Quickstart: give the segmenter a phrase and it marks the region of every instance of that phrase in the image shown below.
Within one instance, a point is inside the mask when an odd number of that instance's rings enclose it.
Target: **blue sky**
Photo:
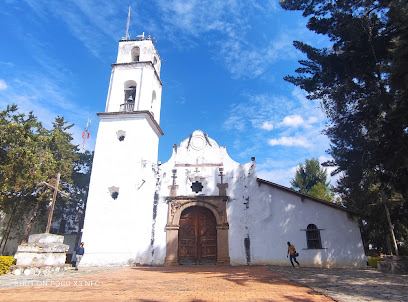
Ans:
[[[166,162],[170,157],[173,144],[178,144],[196,129],[201,129],[220,144],[226,146],[229,154],[236,162],[247,163],[252,156],[256,157],[258,176],[288,187],[298,164],[313,157],[325,160],[330,157],[324,152],[329,148],[329,141],[321,132],[327,122],[317,102],[307,100],[303,91],[282,79],[286,75],[293,74],[303,56],[292,45],[292,40],[298,40],[320,47],[328,47],[328,40],[307,30],[305,18],[298,12],[283,11],[276,0],[162,0],[140,1],[88,0],[3,0],[0,4],[0,110],[4,110],[7,104],[16,103],[23,112],[33,111],[48,128],[56,116],[62,116],[75,125],[73,129],[76,144],[82,144],[81,134],[89,117],[92,121],[90,128],[91,138],[87,144],[88,149],[94,149],[98,120],[96,113],[104,111],[112,62],[116,61],[118,42],[125,35],[128,6],[132,6],[129,32],[132,38],[145,32],[157,39],[156,46],[162,59],[161,79],[163,83],[161,125],[165,135],[160,139],[159,160]]]

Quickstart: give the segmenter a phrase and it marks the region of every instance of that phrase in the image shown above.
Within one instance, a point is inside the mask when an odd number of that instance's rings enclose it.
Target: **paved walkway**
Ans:
[[[292,280],[308,286],[317,291],[332,298],[337,301],[346,302],[375,301],[408,301],[408,275],[399,275],[382,273],[374,269],[364,269],[359,270],[351,269],[328,269],[320,268],[288,267],[269,266],[270,270],[280,273]]]
[[[333,301],[333,300],[305,286],[288,279],[281,274],[274,272],[263,266],[226,267],[210,266],[178,266],[176,267],[132,267],[116,269],[112,268],[83,268],[78,271],[71,270],[51,276],[20,276],[6,275],[0,276],[0,301],[141,301],[186,301],[190,302],[211,301],[293,301],[306,302]]]
[[[4,275],[0,276],[0,301],[146,301],[186,301],[190,302],[211,301],[300,301],[304,302],[323,301],[355,302],[366,301],[408,301],[408,276],[381,273],[375,270],[328,269],[303,267],[297,268],[272,266],[266,267],[260,266],[228,267],[206,266],[179,266],[177,267],[130,267],[126,268],[104,267],[86,267],[76,271],[72,269],[66,272],[62,272],[47,276],[24,276]]]

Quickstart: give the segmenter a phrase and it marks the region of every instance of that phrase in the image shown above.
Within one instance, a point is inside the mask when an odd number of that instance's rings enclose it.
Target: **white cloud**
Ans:
[[[295,146],[306,147],[310,147],[311,145],[307,140],[303,138],[289,137],[282,137],[278,139],[270,139],[268,142],[269,145],[274,146],[278,145],[285,146]]]
[[[0,90],[6,90],[8,87],[6,83],[3,79],[0,79]]]
[[[305,122],[303,118],[299,115],[289,115],[291,116],[286,116],[281,123],[278,124],[278,126],[296,127],[298,127],[305,124]]]
[[[297,115],[292,115],[284,117],[283,121],[277,124],[278,127],[286,127],[297,128],[301,127],[306,128],[311,128],[314,123],[318,122],[318,118],[313,116],[309,117],[306,121],[302,116],[295,114]]]
[[[313,116],[311,117],[309,117],[309,119],[307,121],[308,124],[312,124],[318,122],[318,118]]]
[[[315,104],[303,97],[304,95],[295,87],[291,98],[267,94],[243,94],[244,101],[238,103],[232,104],[224,123],[224,127],[232,138],[234,143],[230,145],[236,153],[237,157],[245,160],[250,156],[255,156],[260,160],[273,154],[275,162],[295,158],[300,159],[290,163],[292,167],[307,158],[317,157],[325,153],[329,146],[329,140],[322,132],[325,122],[324,114],[311,110]],[[300,127],[289,127],[277,126],[285,117],[293,117],[290,119],[286,118],[285,122],[290,125],[290,122],[303,121],[304,125]],[[265,136],[265,131],[268,126],[273,127],[274,137]],[[260,170],[265,170],[269,171],[269,168],[263,166]],[[279,169],[285,169],[289,166],[283,166]],[[290,147],[290,153],[288,153],[288,147]]]
[[[244,102],[232,104],[229,114],[224,124],[227,130],[235,130],[242,131],[247,129],[249,125],[255,128],[261,128],[265,121],[273,125],[273,121],[281,120],[280,119],[282,112],[287,112],[292,110],[295,105],[284,97],[265,94],[249,95],[251,94],[244,94],[243,96],[248,100]]]
[[[273,123],[269,121],[265,121],[262,125],[261,128],[265,130],[270,131],[274,128]]]

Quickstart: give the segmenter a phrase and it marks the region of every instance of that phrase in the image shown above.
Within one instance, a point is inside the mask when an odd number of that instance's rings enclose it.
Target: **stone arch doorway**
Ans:
[[[216,219],[213,213],[207,208],[198,206],[194,206],[185,209],[181,214],[179,224],[178,249],[178,259],[180,264],[215,264],[217,257],[217,240]]]
[[[215,250],[216,256],[215,260],[217,265],[230,265],[228,238],[229,227],[227,217],[226,208],[227,196],[175,196],[167,198],[168,206],[168,216],[166,228],[166,253],[165,266],[179,265],[179,256],[183,262],[187,259],[183,257],[187,254],[189,259],[199,263],[203,261],[213,261],[213,254]],[[200,239],[201,234],[194,235],[194,239],[200,242],[192,246],[191,235],[193,231],[191,226],[187,228],[186,234],[190,233],[190,243],[183,241],[179,241],[179,230],[184,227],[184,220],[188,219],[192,220],[195,215],[198,217],[193,219],[208,219],[208,221],[198,222],[198,226],[197,231],[194,224],[194,233],[200,231],[200,225],[206,225],[213,233],[214,227],[208,227],[215,222],[216,236],[207,236]],[[189,238],[185,236],[185,230],[183,228],[180,238],[184,240]],[[188,251],[179,251],[179,248],[183,248]],[[212,243],[215,237],[216,245]],[[201,214],[194,214],[195,210]],[[198,250],[201,249],[201,258]],[[203,253],[203,248],[208,250]],[[201,229],[205,234],[206,230]],[[195,254],[194,258],[190,256]],[[193,213],[188,215],[186,213]]]

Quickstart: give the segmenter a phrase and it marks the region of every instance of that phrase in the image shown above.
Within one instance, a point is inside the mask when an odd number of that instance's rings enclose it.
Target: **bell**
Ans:
[[[133,102],[134,100],[132,95],[131,94],[127,100],[127,102]]]

